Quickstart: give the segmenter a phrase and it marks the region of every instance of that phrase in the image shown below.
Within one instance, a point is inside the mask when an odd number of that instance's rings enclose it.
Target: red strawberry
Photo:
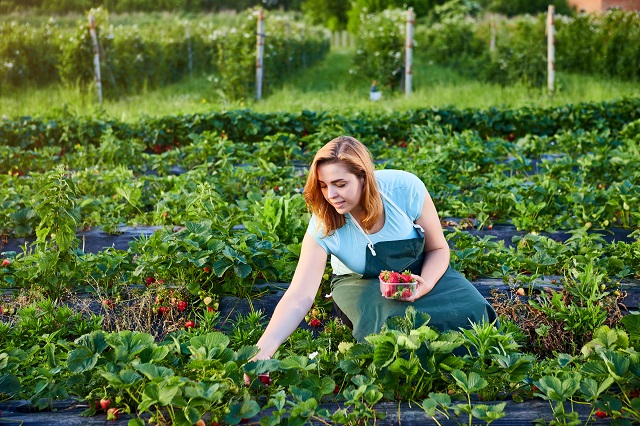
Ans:
[[[318,328],[317,327],[321,326],[321,321],[316,318],[312,318],[310,322],[310,326]]]
[[[263,374],[259,374],[258,377],[261,382],[266,386],[269,386],[272,382],[272,380],[267,372]]]
[[[400,274],[397,272],[391,272],[387,281],[387,282],[392,283],[399,283],[400,281]]]
[[[146,278],[145,281],[147,285],[150,285],[156,282],[156,279],[154,277],[150,276]]]
[[[405,299],[411,297],[412,293],[410,289],[408,288],[407,288],[403,290],[402,294],[402,298]]]
[[[157,311],[159,315],[164,315],[169,312],[169,307],[165,306],[160,306]]]
[[[412,279],[411,273],[403,272],[405,273],[400,274],[400,278],[402,282],[408,283],[413,281],[413,277]]]
[[[384,297],[392,297],[394,292],[394,286],[389,285],[385,285],[384,288],[384,294],[383,292]]]
[[[214,307],[208,306],[207,307],[207,311],[210,312],[216,312],[216,309]]]
[[[119,409],[117,408],[109,408],[107,411],[107,420],[112,421],[113,421],[117,420],[119,413]]]
[[[177,306],[178,310],[182,312],[183,311],[187,308],[187,302],[185,301],[178,301]]]
[[[106,308],[113,308],[114,306],[114,305],[113,301],[109,300],[110,299],[106,299],[102,301],[102,305]]]
[[[103,410],[107,411],[109,407],[111,402],[110,399],[102,398],[99,402],[99,404],[102,409]]]
[[[336,385],[333,392],[335,394],[339,393],[340,389],[339,385]]]
[[[203,266],[203,270],[205,273],[209,273],[211,272],[211,268],[207,266],[205,266],[204,268]]]
[[[599,418],[603,418],[607,417],[607,413],[600,410],[598,410],[595,412],[595,416]]]
[[[205,420],[201,419],[196,422],[195,426],[206,426]]]
[[[190,320],[185,323],[185,328],[190,329],[195,327],[195,322]]]
[[[6,267],[10,265],[11,263],[12,262],[8,259],[3,259],[2,263],[2,267]]]

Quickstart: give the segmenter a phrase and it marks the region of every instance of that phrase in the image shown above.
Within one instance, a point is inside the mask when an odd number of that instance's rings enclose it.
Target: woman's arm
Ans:
[[[261,350],[252,360],[266,359],[270,358],[280,346],[298,326],[312,306],[323,276],[327,260],[327,253],[309,234],[305,234],[302,245],[301,254],[291,284],[277,305],[273,315],[263,335],[256,344]]]
[[[412,301],[418,299],[430,292],[438,281],[444,274],[449,266],[450,256],[450,250],[442,229],[440,221],[434,204],[428,192],[427,191],[420,216],[415,222],[423,228],[425,236],[425,257],[420,276],[414,275],[418,283],[417,289],[412,298],[405,300]]]

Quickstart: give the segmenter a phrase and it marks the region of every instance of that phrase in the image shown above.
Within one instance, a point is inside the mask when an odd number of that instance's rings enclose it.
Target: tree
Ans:
[[[347,13],[351,9],[351,5],[349,1],[339,0],[303,0],[301,7],[304,14],[313,24],[323,25],[333,31],[337,31],[346,29],[348,20]]]
[[[561,14],[570,15],[574,13],[575,9],[569,5],[568,0],[485,0],[477,0],[486,10],[510,16],[526,14],[537,14],[546,11],[549,4],[555,5],[555,12]]]

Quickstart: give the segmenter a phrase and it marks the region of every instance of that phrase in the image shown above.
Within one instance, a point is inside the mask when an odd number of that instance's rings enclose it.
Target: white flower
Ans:
[[[312,360],[318,355],[318,351],[317,351],[310,353],[308,356],[310,360]]]

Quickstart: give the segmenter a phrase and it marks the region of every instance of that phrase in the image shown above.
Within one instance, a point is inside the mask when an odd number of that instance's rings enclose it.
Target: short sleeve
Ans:
[[[405,211],[411,220],[415,221],[420,217],[427,191],[424,184],[417,176],[407,172],[404,173],[406,193],[405,204]]]
[[[309,222],[306,232],[311,235],[314,239],[325,251],[328,255],[332,254],[327,245],[325,238],[323,238],[323,232],[321,228],[320,223],[316,215],[313,214]]]

